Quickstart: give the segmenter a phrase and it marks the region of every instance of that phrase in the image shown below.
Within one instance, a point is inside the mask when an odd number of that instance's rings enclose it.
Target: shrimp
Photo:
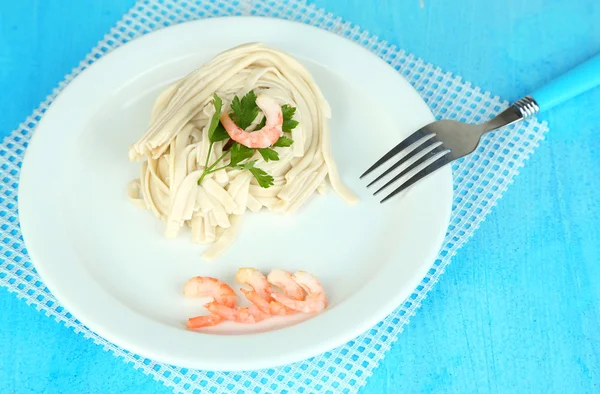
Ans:
[[[236,301],[236,294],[230,286],[214,278],[197,276],[190,279],[184,286],[184,295],[188,297],[205,297],[212,296],[215,302],[230,308],[235,307]],[[217,325],[226,319],[214,313],[210,315],[199,316],[188,319],[186,327],[189,329],[195,329]]]
[[[251,290],[241,289],[247,299],[257,307],[264,313],[271,315],[277,315],[281,316],[296,313],[296,311],[286,307],[282,304],[274,300],[268,301],[263,298],[259,296],[257,292]]]
[[[282,305],[272,300],[270,295],[273,291],[266,277],[261,272],[254,268],[240,268],[236,275],[236,281],[250,286],[253,290],[240,289],[244,294],[248,300],[264,313],[271,315],[281,315],[286,314],[286,308]]]
[[[213,297],[215,302],[231,307],[235,307],[237,296],[231,287],[225,283],[215,278],[198,276],[190,279],[184,286],[184,295],[188,297]]]
[[[188,319],[186,326],[189,329],[197,329],[205,327],[215,326],[215,325],[219,324],[225,320],[223,317],[213,314],[207,315],[199,316]]]
[[[256,104],[264,113],[266,120],[265,126],[259,130],[248,132],[236,125],[230,117],[227,111],[221,112],[220,120],[223,126],[231,138],[233,140],[249,148],[266,148],[272,146],[280,138],[283,133],[282,127],[283,123],[283,115],[281,107],[271,98],[265,95],[259,95],[256,99]]]
[[[327,306],[327,302],[324,290],[322,286],[314,276],[304,271],[298,271],[293,276],[293,280],[304,289],[307,294],[305,300],[296,300],[288,296],[276,293],[272,293],[271,296],[278,302],[289,308],[300,312],[309,313],[317,313],[323,310]]]
[[[293,276],[289,272],[278,269],[273,269],[269,274],[267,278],[268,282],[273,285],[282,289],[286,296],[293,299],[298,300],[304,300],[305,296],[304,290],[299,284],[294,281]]]
[[[249,285],[257,294],[259,296],[268,301],[272,300],[271,299],[270,294],[273,292],[267,279],[261,272],[254,268],[239,268],[235,277],[235,280],[240,283]]]
[[[236,280],[241,283],[249,285],[253,290],[240,289],[249,301],[255,305],[263,312],[272,315],[281,315],[292,314],[296,312],[273,300],[271,294],[273,291],[267,279],[261,272],[254,268],[240,268],[236,275]],[[291,274],[280,270],[275,270],[283,273],[275,276],[275,283],[280,284],[286,282],[285,273],[289,277],[289,281],[293,283],[295,287],[288,285],[284,290],[289,289],[293,290],[285,293],[290,297],[297,299],[304,299],[304,293],[302,288],[291,279]],[[298,289],[300,292],[300,298],[297,294]]]
[[[261,321],[270,316],[269,314],[263,312],[255,305],[245,308],[241,307],[233,308],[214,302],[206,304],[205,306],[212,314],[224,319],[242,323],[252,324]]]

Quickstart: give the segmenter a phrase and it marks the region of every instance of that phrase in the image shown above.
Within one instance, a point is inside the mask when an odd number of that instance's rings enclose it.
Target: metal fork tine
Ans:
[[[396,155],[428,134],[423,132],[419,129],[394,147],[373,165],[360,176],[360,180],[361,179],[376,169]]]
[[[407,161],[430,147],[437,142],[433,139],[434,135],[430,135],[423,138],[411,145],[412,149],[405,154],[400,160],[389,168],[367,185],[367,188],[371,186],[394,170]],[[424,140],[422,139],[429,137],[428,139]]]
[[[439,144],[432,149],[427,152],[421,157],[394,177],[375,192],[374,191],[374,195],[376,195],[393,183],[413,170],[426,162],[435,156],[447,150],[440,142],[436,142]]]
[[[380,203],[383,203],[396,195],[414,184],[429,175],[441,168],[452,161],[452,156],[447,153],[443,156],[440,157],[433,162],[428,165],[405,182],[399,187],[390,194],[383,199]]]

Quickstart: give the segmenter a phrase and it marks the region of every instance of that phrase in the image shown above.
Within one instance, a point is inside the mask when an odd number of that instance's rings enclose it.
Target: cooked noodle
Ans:
[[[258,43],[253,43],[234,48],[220,54],[208,63],[165,89],[158,97],[153,107],[149,129],[129,150],[129,160],[142,161],[140,178],[128,186],[128,197],[138,205],[144,207],[166,222],[166,237],[175,237],[183,226],[191,227],[192,241],[211,245],[202,256],[207,259],[213,259],[229,246],[237,233],[241,216],[248,210],[256,213],[263,207],[278,213],[292,213],[316,192],[326,193],[325,180],[327,176],[334,191],[348,203],[354,203],[359,200],[340,180],[330,149],[328,119],[330,115],[330,108],[309,72],[291,56]],[[248,171],[227,168],[206,176],[199,187],[197,183],[203,171],[209,150],[208,128],[215,109],[212,101],[214,92],[221,97],[226,111],[234,96],[242,97],[250,91],[270,96],[280,105],[287,104],[297,108],[294,118],[300,124],[290,132],[294,142],[290,147],[274,148],[279,155],[280,160],[265,162],[257,152],[250,160],[257,160],[256,167],[263,169],[275,179],[272,187],[262,188]],[[212,163],[222,154],[226,141],[214,143],[208,163]],[[248,130],[253,130],[262,120],[263,116],[260,112]],[[227,165],[230,159],[228,154],[221,164]]]

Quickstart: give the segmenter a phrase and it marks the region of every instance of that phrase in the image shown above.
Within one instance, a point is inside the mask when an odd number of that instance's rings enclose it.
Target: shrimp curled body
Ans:
[[[252,324],[263,320],[269,316],[269,314],[262,312],[259,308],[254,305],[246,308],[239,307],[233,308],[214,302],[212,302],[204,306],[212,313],[224,319],[241,323]]]
[[[215,278],[198,276],[190,279],[184,286],[184,295],[188,297],[212,297],[214,302],[229,308],[234,308],[237,300],[236,294],[230,286]],[[217,325],[226,319],[216,314],[199,316],[188,319],[187,326],[188,329],[195,329]]]
[[[282,294],[276,293],[272,293],[271,295],[273,299],[286,307],[300,312],[309,313],[316,313],[320,312],[326,308],[327,302],[324,290],[322,286],[314,276],[304,271],[298,271],[293,276],[294,281],[303,288],[307,295],[304,300],[297,300]]]
[[[270,283],[282,288],[287,296],[296,299],[304,299],[304,292],[300,286],[293,281],[290,274],[281,270],[273,270],[267,279],[261,272],[254,268],[240,268],[236,275],[236,280],[240,283],[249,285],[253,290],[240,289],[248,300],[263,312],[270,315],[277,315],[281,316],[295,313],[296,311],[286,307],[280,303],[272,299],[271,295],[273,292]],[[285,283],[286,279],[285,274],[289,275],[289,282],[291,282],[297,287],[290,291],[290,285]],[[271,282],[272,277],[277,280]],[[299,297],[296,289],[300,292]]]
[[[273,269],[267,277],[268,282],[273,285],[283,290],[284,294],[289,297],[296,300],[305,300],[305,293],[303,289],[294,279],[293,275],[286,271],[279,269]]]
[[[265,126],[259,130],[249,132],[237,126],[230,117],[227,111],[223,111],[220,117],[220,121],[232,140],[250,148],[266,148],[272,146],[280,138],[283,133],[282,127],[283,123],[283,115],[281,107],[270,97],[263,95],[259,95],[256,99],[257,106],[262,110],[266,119]]]

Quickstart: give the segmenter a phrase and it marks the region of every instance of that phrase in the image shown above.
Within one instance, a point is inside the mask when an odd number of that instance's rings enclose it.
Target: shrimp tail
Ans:
[[[189,319],[188,320],[186,325],[187,329],[198,329],[200,328],[214,326],[225,320],[222,317],[217,315],[211,314],[212,315],[207,315],[194,317]]]

